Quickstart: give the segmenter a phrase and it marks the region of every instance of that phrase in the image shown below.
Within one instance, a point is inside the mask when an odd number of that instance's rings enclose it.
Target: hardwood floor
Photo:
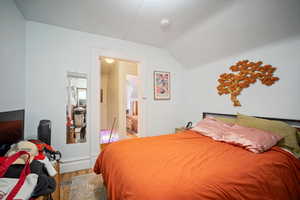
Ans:
[[[81,170],[73,172],[61,174],[60,177],[61,182],[60,187],[60,199],[63,200],[69,200],[69,196],[70,192],[71,181],[73,177],[86,174],[93,173],[92,169],[84,169],[86,170]]]
[[[76,171],[74,172],[64,173],[60,175],[60,200],[69,200],[71,186],[72,180],[73,177],[82,175],[86,174],[93,173],[93,170],[91,169],[85,169],[83,170]],[[100,144],[100,148],[103,149],[108,145],[110,144],[108,143],[104,144]],[[135,135],[129,135],[127,139],[134,138],[138,137]]]

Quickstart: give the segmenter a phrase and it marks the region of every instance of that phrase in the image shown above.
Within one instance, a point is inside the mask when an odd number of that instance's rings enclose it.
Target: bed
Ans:
[[[285,200],[300,200],[300,161],[292,154],[277,146],[272,147],[269,151],[260,154],[256,154],[239,147],[226,143],[216,141],[191,130],[187,130],[180,133],[119,141],[109,145],[102,151],[97,160],[94,167],[95,173],[102,174],[105,186],[106,186],[108,199],[113,200],[199,200],[207,199],[220,200],[238,200],[243,199],[256,200],[268,200],[272,199]],[[299,121],[295,120],[282,120],[295,125],[299,125]],[[215,113],[204,113],[203,116],[216,115]],[[226,115],[222,114],[222,116],[229,117],[233,117],[233,115]]]

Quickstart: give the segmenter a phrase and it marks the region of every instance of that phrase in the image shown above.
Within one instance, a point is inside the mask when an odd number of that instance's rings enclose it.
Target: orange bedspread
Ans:
[[[278,147],[273,147],[270,151],[260,154],[255,154],[239,147],[224,143],[215,141],[198,133],[190,131],[186,131],[180,133],[153,137],[125,140],[108,145],[99,156],[94,167],[95,173],[102,173],[107,190],[108,195],[110,200],[226,200],[300,200],[300,161],[293,156]]]

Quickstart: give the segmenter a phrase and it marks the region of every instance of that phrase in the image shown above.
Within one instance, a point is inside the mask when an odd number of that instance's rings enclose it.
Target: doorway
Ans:
[[[100,73],[100,143],[104,144],[112,142],[125,138],[132,137],[138,137],[139,133],[140,105],[139,98],[139,77],[138,62],[134,62],[110,57],[100,57],[101,68]]]

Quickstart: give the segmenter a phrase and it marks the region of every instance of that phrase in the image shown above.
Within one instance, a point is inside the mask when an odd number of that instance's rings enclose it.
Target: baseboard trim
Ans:
[[[71,172],[84,169],[88,169],[92,167],[91,163],[91,158],[89,157],[83,157],[81,158],[65,160],[62,160],[60,165],[61,167],[60,171],[63,173]]]
[[[61,173],[64,173],[71,172],[84,169],[88,169],[93,168],[99,154],[94,153],[90,156],[85,156],[68,159],[62,159],[60,162],[60,169]]]
[[[98,155],[92,155],[91,160],[90,158],[90,162],[91,166],[95,166],[93,165],[95,164],[98,157]]]
[[[90,156],[84,156],[80,157],[76,157],[71,159],[63,159],[59,162],[64,163],[68,163],[76,161],[87,160],[91,159],[90,158]]]

